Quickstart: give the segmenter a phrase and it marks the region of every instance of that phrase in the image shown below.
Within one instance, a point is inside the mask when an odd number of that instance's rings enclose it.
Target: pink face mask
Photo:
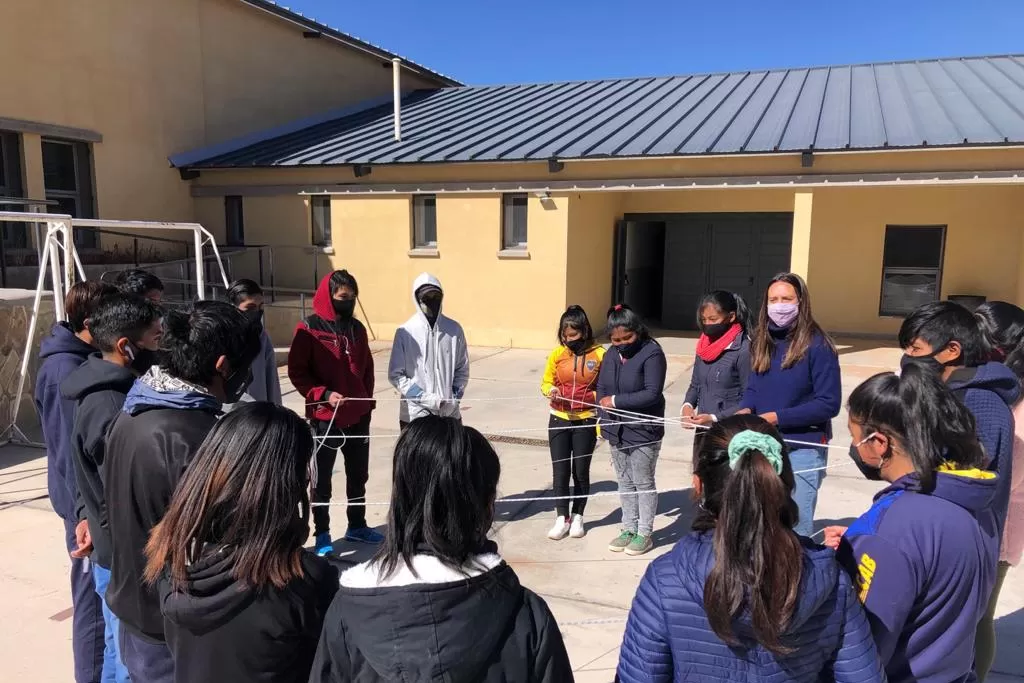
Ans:
[[[787,328],[795,321],[799,314],[799,305],[792,303],[778,303],[774,304],[769,304],[767,308],[767,313],[770,320],[777,326],[781,328]]]

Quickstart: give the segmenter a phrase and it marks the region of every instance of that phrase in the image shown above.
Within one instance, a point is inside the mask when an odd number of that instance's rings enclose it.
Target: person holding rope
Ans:
[[[665,390],[667,359],[661,347],[651,336],[641,317],[627,305],[617,305],[608,312],[607,328],[612,344],[603,359],[597,383],[597,394],[601,408],[601,430],[611,447],[612,461],[618,482],[622,512],[622,531],[609,545],[611,552],[624,552],[629,555],[642,555],[653,548],[652,536],[658,501],[655,483],[655,469],[664,434]]]
[[[378,545],[383,539],[381,534],[368,526],[364,504],[370,454],[369,437],[371,416],[376,404],[372,399],[375,385],[374,364],[365,326],[353,316],[359,292],[357,280],[347,270],[337,270],[323,277],[313,299],[313,313],[297,325],[288,356],[288,374],[293,384],[306,401],[306,415],[319,441],[314,458],[313,503],[329,503],[332,496],[332,476],[339,450],[343,456],[346,482],[348,528],[344,537],[347,541]],[[333,552],[328,505],[317,505],[313,510],[315,548],[320,556]]]
[[[881,683],[885,678],[864,609],[857,598],[852,582],[835,561],[834,553],[792,532],[798,513],[790,494],[794,486],[794,473],[787,448],[776,428],[757,416],[739,415],[723,419],[695,435],[693,462],[693,495],[699,506],[692,533],[650,564],[639,586],[630,611],[620,655],[617,678],[623,683],[732,680],[807,683],[826,680],[841,683]]]
[[[548,357],[541,385],[542,394],[550,398],[549,442],[553,471],[553,489],[556,500],[556,520],[548,535],[551,540],[562,540],[567,534],[577,539],[584,536],[583,514],[590,489],[590,467],[597,440],[596,411],[593,407],[597,402],[596,385],[605,349],[595,342],[590,322],[583,307],[572,305],[561,315],[558,333],[559,345]],[[573,496],[584,496],[572,499],[570,517],[570,478],[574,479]]]
[[[794,531],[805,536],[811,536],[818,493],[828,461],[828,444],[832,437],[831,420],[838,415],[841,405],[841,379],[838,355],[835,345],[814,319],[807,285],[798,274],[782,273],[774,277],[768,287],[760,311],[758,325],[751,344],[752,371],[738,412],[758,414],[777,427],[786,440],[805,442],[791,451],[790,458],[797,473],[793,496],[801,512]]]
[[[698,305],[697,320],[701,335],[698,341],[691,381],[681,412],[683,426],[688,428],[707,427],[722,418],[730,416],[738,410],[746,388],[751,369],[750,347],[747,328],[749,314],[745,303],[739,295],[719,290],[706,295]]]
[[[825,544],[838,549],[837,558],[852,577],[868,614],[877,648],[890,683],[924,681],[973,682],[977,625],[986,611],[996,578],[999,544],[997,513],[993,504],[998,494],[998,475],[985,469],[988,458],[976,434],[974,418],[924,359],[908,359],[899,375],[889,372],[877,374],[855,388],[848,401],[851,458],[867,479],[884,481],[889,485],[876,495],[872,507],[848,527],[826,527]]]
[[[465,392],[469,379],[469,359],[467,343],[461,325],[442,313],[444,294],[440,281],[432,275],[424,272],[415,279],[412,290],[416,313],[396,331],[392,347],[388,373],[389,380],[402,397],[400,408],[400,428],[404,430],[411,421],[429,414],[461,419],[459,403]]]

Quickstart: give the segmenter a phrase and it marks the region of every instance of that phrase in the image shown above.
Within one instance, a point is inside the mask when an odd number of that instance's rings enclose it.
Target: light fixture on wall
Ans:
[[[353,170],[354,176],[358,178],[363,177],[370,175],[372,171],[372,167],[370,165],[362,164],[353,164]]]
[[[542,201],[550,200],[550,192],[546,191],[538,191],[534,193],[536,197]]]

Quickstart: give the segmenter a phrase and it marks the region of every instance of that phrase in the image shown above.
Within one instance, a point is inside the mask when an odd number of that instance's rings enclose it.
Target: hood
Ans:
[[[953,372],[947,383],[951,389],[984,389],[994,392],[1009,406],[1014,405],[1020,397],[1020,384],[1014,372],[1001,363],[995,362],[989,362],[973,368],[962,368]]]
[[[82,361],[98,351],[95,348],[78,338],[72,331],[66,322],[61,322],[54,325],[49,336],[42,340],[40,348],[40,359],[44,360],[49,357],[62,354],[68,354],[78,357]]]
[[[86,395],[100,391],[109,390],[127,394],[136,379],[135,375],[130,369],[105,360],[100,355],[92,355],[81,365],[70,374],[61,384],[61,391],[65,398],[78,401]]]
[[[312,305],[314,313],[325,320],[334,322],[335,318],[335,314],[332,302],[332,294],[330,288],[330,283],[331,273],[327,273],[321,280],[314,295]]]
[[[162,611],[165,618],[197,635],[202,635],[217,628],[230,620],[249,605],[257,593],[247,588],[231,575],[235,562],[235,548],[225,547],[212,551],[187,569],[187,585],[183,591],[172,591],[168,585],[162,596]]]
[[[219,412],[222,406],[221,402],[202,388],[173,377],[155,365],[144,375],[136,380],[126,396],[123,411],[133,416],[150,409],[161,408],[192,410],[205,410]]]
[[[947,500],[975,514],[991,507],[996,491],[998,478],[995,473],[978,469],[958,470],[954,465],[946,463],[936,475],[935,489],[930,495]],[[875,500],[895,491],[903,491],[920,492],[917,474],[909,474],[895,481],[876,495]]]
[[[442,583],[422,583],[411,585],[369,588],[352,588],[342,583],[338,596],[343,602],[346,623],[359,626],[346,631],[348,646],[359,651],[369,665],[383,680],[438,681],[438,674],[444,672],[444,680],[454,683],[468,683],[481,680],[481,673],[503,645],[524,602],[524,592],[514,571],[503,561],[495,567],[474,577]],[[397,641],[408,645],[403,647],[394,647]]]
[[[417,291],[423,286],[430,285],[437,287],[443,293],[444,291],[438,278],[431,274],[427,273],[422,273],[414,279],[412,287],[412,298],[415,312],[425,320],[426,320],[425,314],[423,314],[416,296]],[[443,315],[443,307],[442,309],[442,317]]]
[[[835,592],[839,575],[839,567],[833,550],[815,544],[808,539],[800,537],[804,555],[798,603],[786,632],[798,631]],[[693,533],[680,541],[670,555],[671,561],[692,601],[696,604],[703,605],[705,583],[715,561],[713,538],[713,532]],[[741,614],[733,623],[734,633],[744,641],[755,641],[750,614]]]

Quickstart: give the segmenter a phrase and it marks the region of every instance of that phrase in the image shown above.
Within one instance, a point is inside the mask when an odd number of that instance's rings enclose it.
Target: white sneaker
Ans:
[[[553,526],[547,535],[550,540],[560,540],[566,537],[570,530],[569,518],[557,516]]]
[[[572,538],[583,538],[586,534],[583,522],[583,518],[581,514],[573,514],[571,517],[571,522],[569,534]]]

